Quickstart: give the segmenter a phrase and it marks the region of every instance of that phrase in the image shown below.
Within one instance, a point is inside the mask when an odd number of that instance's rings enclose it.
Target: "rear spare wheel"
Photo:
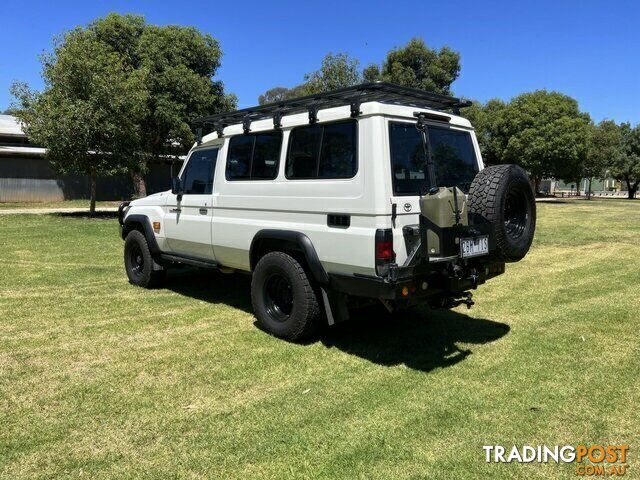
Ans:
[[[516,165],[497,165],[488,167],[477,174],[470,187],[468,198],[469,217],[472,222],[485,221],[490,223],[492,228],[496,246],[496,256],[506,262],[514,262],[523,258],[530,248],[535,231],[536,215],[535,196],[526,172],[520,167]]]

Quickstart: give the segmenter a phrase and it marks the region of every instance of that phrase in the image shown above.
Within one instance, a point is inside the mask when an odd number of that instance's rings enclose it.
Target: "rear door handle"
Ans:
[[[200,214],[206,215],[208,212],[207,208],[200,208],[199,211]]]
[[[169,212],[173,213],[177,213],[181,211],[181,208],[174,208],[169,210],[171,211]]]

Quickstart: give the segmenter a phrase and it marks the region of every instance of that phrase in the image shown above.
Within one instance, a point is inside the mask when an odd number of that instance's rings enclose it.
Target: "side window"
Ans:
[[[295,128],[291,130],[286,166],[286,178],[291,179],[328,179],[351,178],[357,173],[357,147],[356,120],[350,120],[323,125],[312,125]]]
[[[184,170],[182,176],[182,180],[184,188],[184,194],[211,194],[213,190],[213,178],[219,148],[213,149],[197,150],[192,153]]]
[[[254,136],[244,135],[240,135],[230,139],[227,157],[226,174],[227,179],[250,179],[251,158],[253,151]]]
[[[230,138],[226,168],[226,178],[230,180],[273,179],[277,176],[278,164],[282,141],[282,132],[267,132],[256,134],[240,135]]]

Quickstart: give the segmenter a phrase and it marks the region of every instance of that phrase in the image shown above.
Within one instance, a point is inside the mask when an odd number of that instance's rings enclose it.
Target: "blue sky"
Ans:
[[[52,38],[61,32],[111,12],[144,14],[150,23],[192,25],[220,40],[224,55],[218,77],[224,81],[227,89],[237,94],[242,107],[256,104],[258,95],[274,85],[293,86],[302,80],[303,74],[317,69],[326,52],[345,52],[359,59],[362,65],[381,61],[389,49],[405,43],[413,36],[420,36],[432,47],[448,46],[460,52],[462,59],[461,75],[452,87],[456,94],[484,101],[493,97],[507,99],[522,92],[540,88],[557,90],[575,97],[583,110],[589,112],[595,120],[610,118],[620,121],[640,122],[640,2],[620,0],[612,1],[442,1],[290,1],[163,1],[32,1],[0,0],[0,111],[10,103],[9,86],[13,80],[23,80],[37,88],[41,88],[39,54],[50,48]]]

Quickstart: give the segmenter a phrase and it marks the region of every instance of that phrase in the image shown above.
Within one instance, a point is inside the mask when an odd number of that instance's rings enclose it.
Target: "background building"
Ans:
[[[30,143],[15,117],[8,115],[0,115],[0,202],[39,202],[89,198],[89,180],[87,176],[79,175],[56,175],[45,158],[45,149]],[[151,162],[146,177],[148,194],[170,189],[172,172],[177,173],[183,160],[166,159]],[[125,174],[108,177],[99,177],[97,181],[97,200],[123,200],[131,198],[134,191],[131,177]]]

